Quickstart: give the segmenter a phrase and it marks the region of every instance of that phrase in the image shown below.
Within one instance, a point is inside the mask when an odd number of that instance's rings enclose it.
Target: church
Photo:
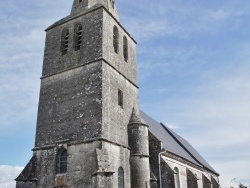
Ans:
[[[74,0],[70,15],[56,22],[46,29],[46,37],[36,130],[35,144],[32,157],[22,172],[16,179],[16,188],[219,188],[219,175],[193,147],[184,139],[163,124],[153,119],[140,109],[138,97],[138,89],[136,59],[136,42],[133,38],[120,23],[114,0]]]

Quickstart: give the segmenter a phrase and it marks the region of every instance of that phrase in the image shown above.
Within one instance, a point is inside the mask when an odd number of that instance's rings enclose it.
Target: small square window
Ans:
[[[118,105],[122,107],[123,107],[123,92],[120,90],[118,90]]]

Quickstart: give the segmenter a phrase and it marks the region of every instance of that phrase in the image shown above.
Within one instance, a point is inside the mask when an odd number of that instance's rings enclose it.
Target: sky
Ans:
[[[160,122],[164,123],[192,144],[220,175],[221,188],[229,187],[230,181],[235,178],[231,183],[236,187],[240,182],[250,187],[250,113],[250,23],[250,1],[242,0],[166,0],[162,1],[148,0],[125,1],[116,0],[120,21],[137,42],[137,58],[140,99],[140,105],[142,110]],[[45,36],[44,29],[69,14],[73,0],[44,0],[40,1],[28,0],[9,0],[0,2],[0,123],[0,144],[1,148],[0,163],[0,188],[11,188],[15,186],[13,181],[30,159],[34,145],[36,123]]]

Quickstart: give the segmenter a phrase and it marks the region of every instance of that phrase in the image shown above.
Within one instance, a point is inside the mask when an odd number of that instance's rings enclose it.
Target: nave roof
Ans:
[[[149,127],[149,131],[157,138],[161,141],[166,151],[181,157],[196,165],[204,168],[216,174],[217,175],[219,175],[208,163],[191,145],[191,144],[172,130],[163,124],[158,122],[152,118],[142,111],[140,111],[140,114],[142,118],[146,123]]]

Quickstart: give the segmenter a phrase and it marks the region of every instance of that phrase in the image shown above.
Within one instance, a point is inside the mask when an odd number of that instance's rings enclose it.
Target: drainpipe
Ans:
[[[161,156],[164,152],[165,154],[165,148],[163,151],[158,154],[158,158],[159,172],[159,180],[160,188],[162,188],[162,183],[161,170]]]

